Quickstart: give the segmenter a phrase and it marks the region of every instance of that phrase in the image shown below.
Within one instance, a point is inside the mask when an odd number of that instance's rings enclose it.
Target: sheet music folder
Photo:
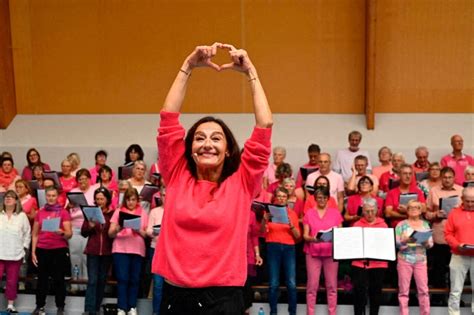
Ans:
[[[350,227],[346,228],[333,228],[333,259],[337,261],[342,260],[363,260],[365,259],[371,260],[396,261],[395,239],[395,232],[393,228],[381,228],[359,227]]]

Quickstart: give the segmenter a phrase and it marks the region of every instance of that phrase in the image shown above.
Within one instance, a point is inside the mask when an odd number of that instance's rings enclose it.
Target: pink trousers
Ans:
[[[16,261],[0,260],[0,279],[5,271],[6,275],[6,285],[5,296],[7,300],[15,300],[17,297],[17,288],[20,268],[23,260]]]
[[[319,285],[321,269],[324,269],[326,291],[328,303],[328,311],[329,315],[335,315],[337,306],[337,284],[338,262],[333,261],[332,257],[314,257],[307,254],[306,257],[306,262],[308,278],[306,295],[307,311],[307,315],[314,315],[315,307]]]
[[[413,264],[407,262],[401,259],[398,259],[397,269],[398,271],[398,277],[399,291],[398,295],[400,311],[400,315],[409,315],[409,310],[408,306],[410,283],[413,274],[415,280],[418,294],[419,306],[419,315],[430,315],[430,302],[428,285],[427,266],[426,262],[421,262]]]

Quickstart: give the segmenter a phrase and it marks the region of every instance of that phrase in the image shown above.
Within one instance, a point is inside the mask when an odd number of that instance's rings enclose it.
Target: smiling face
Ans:
[[[28,159],[31,164],[35,164],[39,162],[39,155],[37,151],[35,150],[31,150],[28,154]]]
[[[61,164],[61,169],[63,176],[69,176],[71,173],[72,169],[72,165],[70,161],[66,160],[64,160]]]
[[[198,126],[194,134],[191,148],[191,152],[197,168],[198,173],[210,169],[222,169],[227,154],[228,156],[227,147],[227,141],[223,129],[218,123],[212,122],[205,122]]]

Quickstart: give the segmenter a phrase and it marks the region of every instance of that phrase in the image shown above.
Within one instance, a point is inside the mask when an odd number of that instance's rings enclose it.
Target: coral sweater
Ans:
[[[271,149],[271,129],[255,127],[251,136],[245,143],[240,166],[237,171],[220,184],[194,178],[189,170],[185,156],[184,129],[179,122],[179,114],[162,111],[158,138],[159,166],[167,191],[161,231],[152,265],[153,272],[161,275],[169,281],[179,286],[197,288],[212,286],[241,286],[245,283],[247,271],[247,235],[251,202],[260,190],[263,173],[267,167]]]

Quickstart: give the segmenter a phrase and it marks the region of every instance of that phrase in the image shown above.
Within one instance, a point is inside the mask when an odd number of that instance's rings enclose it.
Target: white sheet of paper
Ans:
[[[96,222],[101,224],[105,224],[105,218],[104,218],[102,210],[98,207],[83,207],[82,209],[84,212],[88,220],[91,221]]]
[[[349,228],[333,228],[333,258],[341,260],[348,259],[354,259],[363,257],[364,253],[363,246],[363,233],[362,228],[358,227],[353,227]]]
[[[268,208],[272,216],[271,218],[271,222],[274,223],[288,224],[289,222],[286,206],[285,206],[268,205]]]
[[[376,259],[394,261],[396,260],[395,240],[393,228],[364,228],[364,253],[366,258],[371,259]]]
[[[60,218],[58,217],[56,218],[47,219],[43,220],[41,230],[45,232],[55,232],[59,230],[60,224]]]

